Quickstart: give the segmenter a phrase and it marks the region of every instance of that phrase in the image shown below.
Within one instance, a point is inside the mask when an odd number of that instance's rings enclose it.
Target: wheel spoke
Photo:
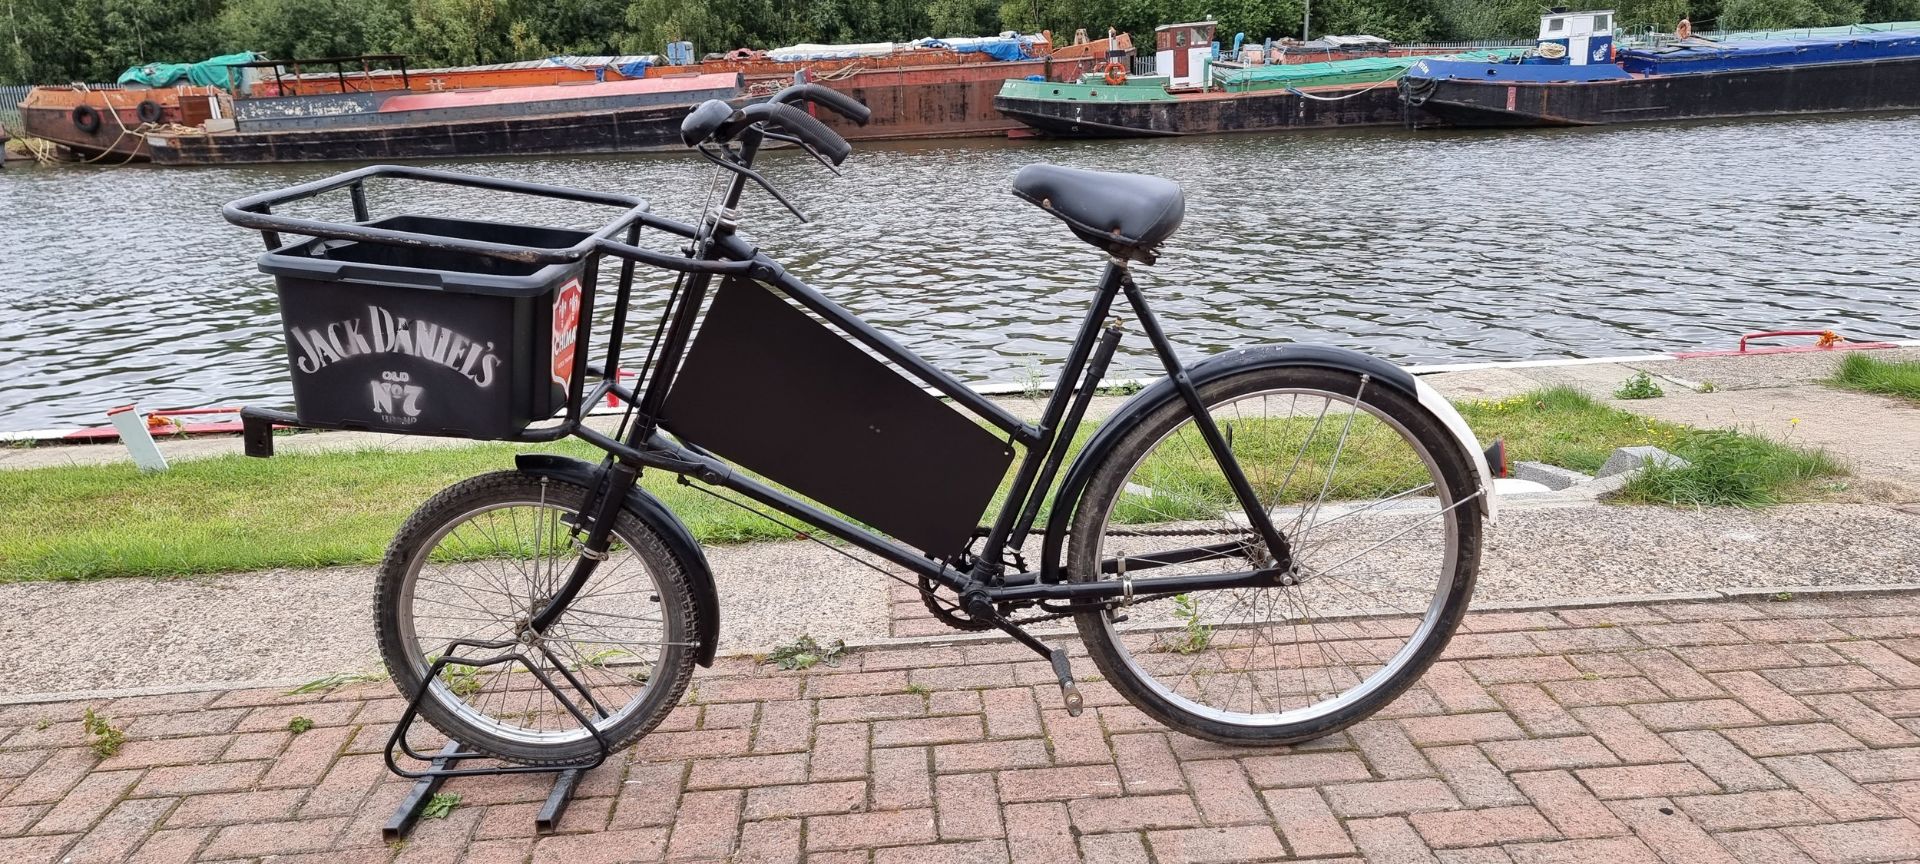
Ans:
[[[1481,493],[1455,495],[1438,466],[1442,457],[1455,458],[1449,440],[1423,441],[1395,412],[1391,395],[1356,375],[1340,387],[1277,386],[1215,400],[1208,410],[1248,478],[1258,478],[1256,497],[1276,524],[1285,524],[1294,566],[1276,586],[1197,592],[1184,601],[1142,601],[1119,614],[1095,616],[1097,643],[1138,690],[1182,716],[1212,721],[1202,733],[1222,737],[1221,727],[1243,730],[1245,741],[1310,726],[1313,720],[1363,704],[1420,671],[1411,658],[1431,653],[1404,649],[1433,638],[1435,617],[1455,593],[1462,516]],[[1187,417],[1134,433],[1138,443],[1123,442],[1094,483],[1105,497],[1093,503],[1092,536],[1075,535],[1072,570],[1077,578],[1117,579],[1099,564],[1123,558],[1152,567],[1155,578],[1222,571],[1224,558],[1262,568],[1260,545],[1246,546],[1251,529],[1212,453],[1196,449],[1196,425]]]

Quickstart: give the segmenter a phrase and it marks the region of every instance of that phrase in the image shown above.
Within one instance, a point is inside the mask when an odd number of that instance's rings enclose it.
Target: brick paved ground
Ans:
[[[444,820],[426,820],[407,844],[387,847],[377,830],[406,786],[388,777],[377,753],[399,708],[384,685],[361,685],[318,698],[241,690],[130,698],[91,704],[129,736],[118,754],[102,761],[84,747],[83,702],[0,707],[0,862],[91,861],[562,862],[689,860],[848,862],[1237,862],[1287,859],[1476,862],[1858,862],[1920,859],[1920,595],[1631,606],[1478,614],[1422,685],[1376,718],[1306,747],[1235,751],[1167,732],[1092,683],[1085,716],[1067,717],[1043,663],[1004,643],[867,650],[839,668],[786,674],[732,659],[698,679],[697,700],[676,711],[663,729],[588,778],[556,837],[531,837],[532,815],[545,788],[538,778],[454,780],[462,803]],[[303,735],[286,730],[294,715],[314,722]]]

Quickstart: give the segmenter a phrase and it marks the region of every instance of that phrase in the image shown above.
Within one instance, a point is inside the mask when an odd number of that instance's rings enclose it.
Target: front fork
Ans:
[[[575,540],[579,557],[567,581],[530,620],[523,634],[529,633],[537,637],[542,636],[573,602],[601,562],[607,560],[614,526],[623,506],[639,477],[639,469],[617,461],[606,469],[600,496],[582,509],[591,511],[585,537]]]

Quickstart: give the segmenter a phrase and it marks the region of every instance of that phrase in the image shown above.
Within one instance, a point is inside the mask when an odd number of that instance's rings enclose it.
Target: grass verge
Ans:
[[[513,453],[534,449],[596,461],[599,451],[572,441],[528,447],[495,444],[415,450],[290,454],[263,461],[237,456],[179,462],[164,474],[142,475],[130,465],[0,471],[0,582],[121,576],[176,576],[282,568],[375,564],[404,517],[434,492],[462,478],[511,467]],[[1576,391],[1559,387],[1505,400],[1461,402],[1460,410],[1484,442],[1503,437],[1513,460],[1539,461],[1591,473],[1618,447],[1652,443],[1694,462],[1689,470],[1651,473],[1628,489],[1627,499],[1682,504],[1761,504],[1807,496],[1817,479],[1844,472],[1828,458],[1748,435],[1699,431],[1647,419],[1599,403]],[[786,529],[687,487],[663,472],[650,472],[642,482],[685,522],[700,542],[714,544],[790,538]],[[1078,430],[1076,449],[1091,433],[1090,426]]]
[[[1835,375],[1828,383],[1838,387],[1863,392],[1897,396],[1915,403],[1920,403],[1920,362],[1910,361],[1886,360],[1856,352],[1844,357]]]

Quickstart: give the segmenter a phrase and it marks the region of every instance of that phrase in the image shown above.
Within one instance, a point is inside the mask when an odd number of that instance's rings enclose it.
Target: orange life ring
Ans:
[[[1113,86],[1120,86],[1125,84],[1127,80],[1127,71],[1122,63],[1115,61],[1107,65],[1104,78],[1106,84]]]
[[[1681,40],[1685,40],[1692,37],[1693,29],[1689,19],[1683,18],[1679,23],[1675,32],[1676,37]]]

